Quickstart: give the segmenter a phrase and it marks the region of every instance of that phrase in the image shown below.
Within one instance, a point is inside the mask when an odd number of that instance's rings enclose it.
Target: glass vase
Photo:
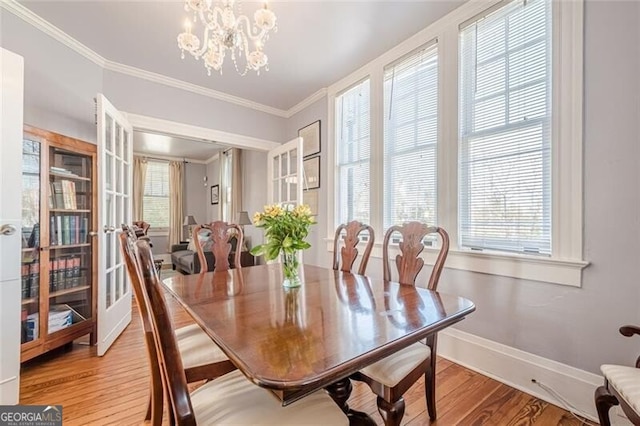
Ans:
[[[302,284],[299,275],[299,268],[298,251],[292,252],[282,252],[282,263],[284,280],[283,281],[283,286],[291,288],[292,287],[298,287]]]

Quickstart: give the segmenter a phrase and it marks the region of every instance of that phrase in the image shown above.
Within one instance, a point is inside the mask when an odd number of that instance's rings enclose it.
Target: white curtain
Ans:
[[[169,194],[170,192],[169,203],[170,214],[169,221],[169,246],[177,244],[181,241],[184,215],[183,210],[184,169],[184,162],[172,161],[169,164]]]
[[[133,217],[134,221],[141,221],[145,218],[143,216],[144,210],[144,193],[146,178],[147,164],[147,160],[141,157],[136,156],[134,157],[133,178]]]
[[[221,156],[220,179],[221,184],[220,207],[220,219],[230,223],[235,223],[237,215],[242,209],[242,151],[236,148],[225,151]]]

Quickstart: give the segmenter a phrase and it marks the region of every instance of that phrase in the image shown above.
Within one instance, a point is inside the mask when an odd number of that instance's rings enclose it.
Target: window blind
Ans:
[[[409,221],[419,221],[436,226],[437,216],[437,160],[438,120],[438,57],[437,46],[433,45],[421,50],[393,65],[386,67],[384,72],[384,229]]]
[[[144,204],[143,211],[144,220],[156,229],[169,228],[169,166],[167,162],[148,161],[145,181],[144,196],[143,200]]]
[[[338,208],[337,217],[338,223],[345,223],[354,220],[369,224],[370,220],[370,83],[368,79],[351,88],[336,98],[337,150],[336,154],[338,191]]]
[[[461,246],[481,250],[492,250],[551,255],[551,0],[546,0],[514,1],[462,28],[460,32],[459,149],[459,233]]]

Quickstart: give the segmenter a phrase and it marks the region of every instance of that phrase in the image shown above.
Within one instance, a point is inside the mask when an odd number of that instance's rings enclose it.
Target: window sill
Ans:
[[[558,259],[534,256],[481,252],[472,252],[465,250],[456,250],[450,249],[445,265],[446,268],[469,271],[528,280],[538,281],[576,287],[581,287],[582,270],[590,264],[586,261],[574,259]],[[426,264],[432,265],[435,261],[438,251],[437,249],[425,248],[422,256]],[[382,244],[376,243],[370,255],[375,258],[382,258]],[[326,238],[327,250],[333,253],[333,238]],[[397,246],[392,246],[389,251],[392,257],[399,253]],[[365,244],[361,244],[360,254],[364,251]]]
[[[169,231],[167,230],[156,230],[154,231],[150,229],[147,235],[149,237],[168,237],[169,235]]]

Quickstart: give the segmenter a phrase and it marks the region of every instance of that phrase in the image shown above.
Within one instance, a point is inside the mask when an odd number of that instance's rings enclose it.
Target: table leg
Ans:
[[[375,426],[376,424],[374,420],[365,413],[350,409],[347,402],[352,391],[352,385],[349,378],[345,378],[330,385],[325,388],[336,403],[347,416],[349,419],[350,426]]]

